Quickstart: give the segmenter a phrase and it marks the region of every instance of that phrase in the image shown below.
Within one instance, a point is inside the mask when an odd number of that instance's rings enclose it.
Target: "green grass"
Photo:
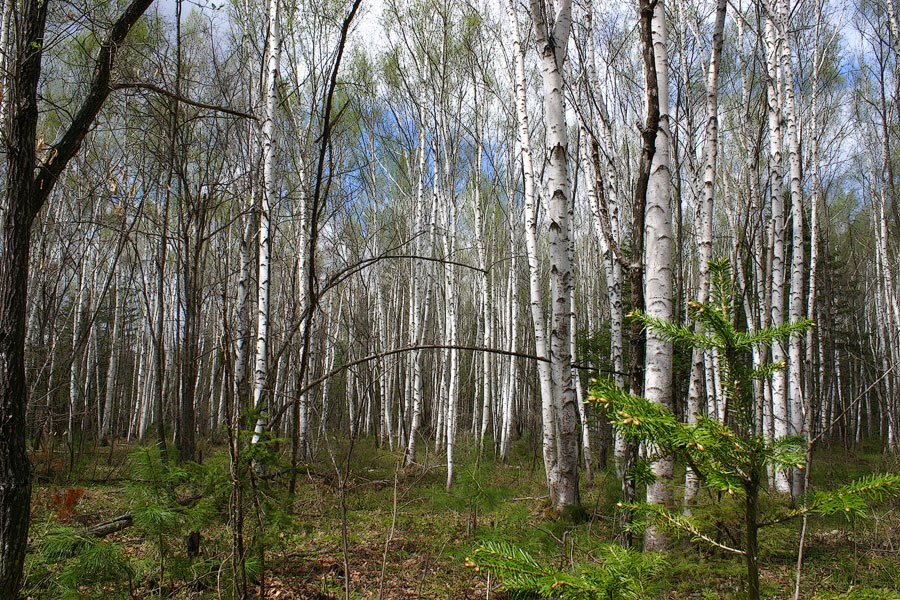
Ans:
[[[478,461],[473,449],[461,443],[454,487],[446,491],[442,456],[421,454],[419,465],[397,471],[399,453],[385,451],[366,439],[332,444],[339,469],[349,465],[346,476],[346,526],[351,578],[351,598],[377,598],[386,543],[393,517],[394,480],[397,472],[397,517],[385,567],[385,599],[440,598],[485,598],[487,575],[465,568],[465,560],[481,542],[504,542],[522,548],[553,569],[574,572],[594,567],[600,548],[614,540],[619,484],[611,469],[597,471],[593,485],[581,487],[585,521],[557,518],[548,507],[543,470],[528,439],[515,444],[509,464],[500,463],[488,452]],[[178,499],[200,490],[211,499],[201,515],[179,511],[174,529],[154,537],[146,526],[128,528],[79,553],[53,558],[40,551],[62,525],[77,533],[82,526],[139,510],[147,481],[135,481],[135,448],[100,449],[68,480],[58,472],[35,487],[32,533],[36,550],[28,558],[27,589],[33,600],[67,597],[107,597],[212,599],[231,585],[231,533],[228,518],[230,491],[227,454],[207,449],[204,467],[172,476]],[[276,469],[256,484],[263,513],[258,518],[249,486],[245,486],[245,542],[248,548],[264,547],[269,592],[279,598],[342,598],[344,585],[339,477],[325,453],[320,459],[300,470],[296,496],[287,495],[288,470]],[[874,506],[869,519],[810,519],[801,598],[861,600],[900,598],[893,590],[900,590],[900,505],[895,499]],[[719,599],[741,598],[743,568],[741,558],[703,549],[687,540],[678,540],[666,554],[660,584],[668,599],[692,598]],[[792,590],[800,523],[762,530],[761,547],[763,592],[766,598],[788,598]],[[883,456],[879,446],[869,442],[849,456],[840,448],[816,452],[811,473],[813,486],[832,487],[870,473],[896,469],[896,461]],[[733,500],[712,494],[705,497],[704,520],[710,532],[726,542],[740,533]],[[86,489],[71,515],[61,515],[51,498],[72,486]],[[186,557],[183,536],[193,526],[201,527],[203,554],[196,559]],[[104,560],[119,569],[115,578],[103,577],[96,566]],[[259,567],[257,554],[247,554],[251,573]],[[497,581],[492,579],[491,598],[497,598]],[[766,496],[764,502],[786,502],[783,498]],[[162,584],[159,578],[161,556],[165,562]]]

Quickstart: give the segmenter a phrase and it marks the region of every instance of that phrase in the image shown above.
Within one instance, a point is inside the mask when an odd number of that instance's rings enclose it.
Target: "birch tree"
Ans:
[[[791,276],[788,317],[791,322],[804,316],[805,310],[803,294],[805,261],[803,224],[804,218],[801,165],[800,130],[798,126],[798,112],[795,99],[795,85],[793,71],[793,57],[789,27],[789,4],[787,0],[779,0],[777,7],[782,56],[781,63],[784,75],[784,108],[790,168],[791,228],[792,235]],[[802,337],[795,337],[789,341],[790,435],[804,435],[805,412],[808,408],[804,402],[802,382]],[[795,497],[802,494],[803,474],[798,470],[794,470],[791,491]]]
[[[783,167],[782,148],[783,144],[782,121],[782,72],[780,68],[781,55],[775,14],[768,10],[765,19],[765,43],[767,78],[767,101],[769,148],[769,165],[771,212],[769,227],[769,238],[771,245],[771,325],[777,327],[785,322],[784,306],[785,264],[784,201],[782,193],[783,187]],[[784,370],[777,370],[772,377],[771,422],[770,436],[783,437],[788,434],[789,417],[787,379]],[[776,363],[786,363],[786,356],[783,344],[777,341],[772,347],[772,361]],[[790,492],[790,483],[783,471],[775,474],[775,488],[781,492]]]
[[[557,445],[555,461],[547,466],[552,502],[557,511],[579,505],[577,411],[571,364],[572,360],[570,339],[574,334],[571,327],[570,289],[574,285],[572,267],[568,251],[572,209],[571,184],[568,171],[568,136],[564,92],[564,71],[571,26],[571,0],[562,0],[555,5],[539,0],[531,0],[530,7],[540,61],[543,86],[543,105],[547,160],[546,196],[548,200],[551,315],[550,352],[552,383],[553,411],[546,411],[544,428],[557,428]]]
[[[512,0],[506,0],[506,12],[510,30],[513,49],[514,73],[513,85],[515,89],[518,132],[524,182],[525,231],[526,253],[528,262],[529,278],[530,311],[535,341],[535,352],[538,357],[549,357],[543,308],[541,302],[543,297],[538,258],[537,231],[537,195],[526,94],[524,50],[522,46],[518,19]],[[557,451],[556,404],[551,370],[549,362],[540,361],[537,367],[541,393],[542,443],[543,458],[549,486],[552,490],[551,476],[557,461]]]
[[[648,65],[645,77],[647,88],[647,111],[658,115],[658,124],[655,134],[655,147],[650,168],[646,210],[645,282],[646,313],[654,318],[669,321],[673,314],[673,242],[671,196],[671,181],[668,94],[668,76],[667,41],[664,3],[660,0],[654,4],[641,0],[642,41],[645,46],[644,52],[652,56],[652,66]],[[672,401],[672,343],[652,330],[648,330],[644,395],[651,402],[670,408]],[[653,470],[658,479],[647,487],[647,503],[669,504],[672,500],[668,482],[672,479],[673,459],[666,457],[654,463]],[[661,531],[651,528],[644,535],[644,548],[661,549],[665,546],[665,539]],[[646,13],[652,10],[652,17]]]
[[[706,93],[706,109],[707,113],[706,138],[704,149],[703,192],[698,214],[698,284],[697,298],[701,305],[709,301],[710,282],[709,262],[713,259],[712,249],[713,237],[713,212],[715,192],[716,164],[719,143],[718,132],[718,97],[719,63],[724,43],[724,28],[727,5],[726,0],[717,0],[710,58],[707,70]],[[688,395],[687,418],[688,424],[695,424],[704,407],[703,395],[714,391],[705,387],[705,351],[693,347],[690,379]],[[689,465],[686,469],[684,502],[687,511],[699,488],[699,481]]]
[[[280,0],[269,0],[267,7],[268,23],[265,62],[265,85],[264,90],[265,112],[261,128],[261,136],[263,179],[262,184],[263,191],[259,208],[257,312],[256,348],[253,387],[253,405],[258,414],[252,442],[257,443],[265,430],[267,418],[267,400],[264,395],[268,375],[267,354],[269,338],[269,307],[272,218],[272,208],[276,195],[276,183],[274,169],[274,158],[275,146],[274,133],[277,99],[276,87],[281,57],[281,36],[279,24]]]

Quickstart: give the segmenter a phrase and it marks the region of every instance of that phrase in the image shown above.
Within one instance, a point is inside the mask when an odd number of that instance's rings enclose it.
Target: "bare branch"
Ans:
[[[188,105],[203,109],[219,112],[241,118],[249,119],[259,121],[258,117],[252,114],[221,106],[209,104],[194,100],[152,84],[139,82],[121,82],[111,86],[111,91],[126,90],[143,90],[150,91]]]

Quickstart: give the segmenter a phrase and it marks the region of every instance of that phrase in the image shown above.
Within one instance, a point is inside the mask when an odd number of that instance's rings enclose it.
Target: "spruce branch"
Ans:
[[[806,462],[806,457],[807,441],[801,436],[788,436],[771,441],[766,441],[763,451],[766,459],[772,466],[775,471],[780,471],[788,469],[804,469]]]
[[[751,333],[739,332],[737,335],[737,348],[747,348],[767,346],[777,341],[784,342],[788,341],[791,337],[798,336],[804,333],[816,325],[813,320],[806,318],[801,318],[794,321],[761,329]]]
[[[634,310],[627,317],[638,322],[646,329],[651,330],[665,340],[670,342],[705,349],[709,349],[716,346],[715,340],[707,336],[695,332],[692,328],[655,317],[638,310]]]
[[[714,347],[725,349],[737,347],[737,333],[730,321],[730,317],[727,311],[727,306],[713,306],[696,302],[688,302],[689,312],[694,319],[700,322],[705,330],[715,333]]]
[[[758,380],[766,379],[774,375],[778,371],[783,370],[786,366],[785,360],[772,363],[765,363],[748,372],[749,379]]]
[[[736,554],[743,555],[746,551],[722,544],[702,533],[696,523],[691,518],[681,514],[673,512],[661,505],[642,503],[621,505],[621,508],[631,511],[635,519],[629,527],[632,532],[639,533],[652,524],[673,533],[688,533],[693,541],[701,541],[723,550]]]
[[[768,526],[787,521],[804,515],[815,514],[822,516],[829,516],[837,514],[843,514],[849,518],[853,516],[864,517],[869,503],[881,501],[887,498],[900,495],[900,474],[896,473],[876,474],[864,477],[842,487],[831,491],[816,491],[808,494],[802,506],[784,513],[778,517],[760,524],[760,526]]]

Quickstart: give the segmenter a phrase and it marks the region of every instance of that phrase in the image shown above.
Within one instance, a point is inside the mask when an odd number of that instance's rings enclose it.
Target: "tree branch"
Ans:
[[[36,215],[48,197],[60,175],[68,163],[79,150],[82,142],[100,111],[111,90],[109,83],[112,69],[119,49],[133,26],[154,0],[133,0],[112,26],[98,53],[92,79],[83,102],[62,138],[50,148],[46,159],[41,162],[33,182],[28,207],[32,215]]]
[[[241,118],[249,119],[259,121],[258,117],[252,114],[221,106],[209,104],[194,100],[152,84],[139,82],[121,82],[111,86],[111,91],[124,90],[143,90],[150,91],[188,105],[203,109],[219,112]]]
[[[827,433],[858,403],[864,398],[866,394],[891,373],[897,365],[896,363],[892,365],[864,390],[836,417],[817,435],[809,442],[809,450]]]

